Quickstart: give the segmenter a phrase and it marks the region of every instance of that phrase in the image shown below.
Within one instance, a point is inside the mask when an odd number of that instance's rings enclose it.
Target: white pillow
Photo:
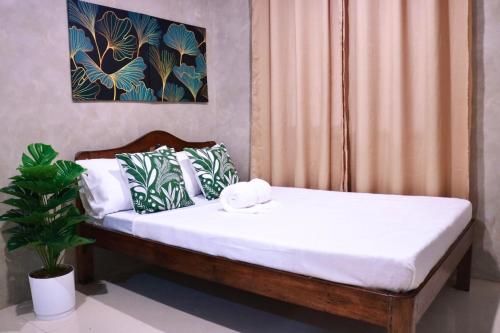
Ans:
[[[181,168],[183,176],[186,189],[190,197],[194,197],[201,194],[202,191],[198,183],[198,179],[197,178],[188,156],[185,151],[176,152],[176,156]]]
[[[188,156],[185,151],[176,152],[176,157],[179,163],[182,172],[186,190],[187,190],[188,194],[191,198],[196,196],[202,194],[201,188],[198,182],[198,178],[196,175]],[[166,149],[168,146],[162,146],[156,149],[157,150]]]
[[[80,190],[82,203],[88,215],[101,220],[105,215],[120,211],[133,209],[130,192],[126,181],[123,177],[118,161],[115,159],[92,159],[88,160],[79,160],[75,162],[88,170],[80,177]]]

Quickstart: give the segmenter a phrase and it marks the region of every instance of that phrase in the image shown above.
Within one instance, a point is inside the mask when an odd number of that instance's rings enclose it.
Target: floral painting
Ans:
[[[94,101],[99,100],[157,102],[208,102],[206,44],[206,29],[158,18],[143,14],[116,9],[77,0],[67,0],[69,28],[69,39],[72,95],[73,101]]]

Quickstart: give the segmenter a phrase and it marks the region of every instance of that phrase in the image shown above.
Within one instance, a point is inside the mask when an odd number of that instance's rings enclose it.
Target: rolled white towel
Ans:
[[[271,200],[271,194],[272,192],[270,184],[264,180],[257,178],[253,178],[249,183],[252,187],[257,193],[257,203],[263,203],[267,202]]]
[[[257,213],[260,210],[255,207],[257,205],[265,203],[271,200],[271,186],[266,181],[259,179],[254,179],[249,182],[240,182],[226,187],[220,194],[220,201],[224,209],[229,212]]]

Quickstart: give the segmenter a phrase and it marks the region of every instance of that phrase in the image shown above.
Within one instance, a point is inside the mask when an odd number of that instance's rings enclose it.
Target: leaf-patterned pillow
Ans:
[[[188,155],[199,181],[201,188],[206,199],[210,200],[218,198],[223,189],[229,185],[239,182],[239,178],[237,172],[224,144],[223,143],[217,144],[210,148],[195,149],[191,148],[184,149]]]
[[[116,157],[128,179],[128,183],[131,193],[134,210],[138,213],[142,214],[174,209],[189,206],[194,204],[190,198],[185,188],[181,169],[177,160],[174,149],[168,148],[162,150],[151,152],[127,154],[117,154]]]

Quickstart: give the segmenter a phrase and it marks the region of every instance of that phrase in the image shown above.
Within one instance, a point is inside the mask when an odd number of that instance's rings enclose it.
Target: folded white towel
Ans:
[[[265,180],[255,178],[249,182],[240,182],[226,187],[220,194],[220,201],[224,209],[229,212],[256,213],[260,211],[263,205],[271,200],[271,187]]]

